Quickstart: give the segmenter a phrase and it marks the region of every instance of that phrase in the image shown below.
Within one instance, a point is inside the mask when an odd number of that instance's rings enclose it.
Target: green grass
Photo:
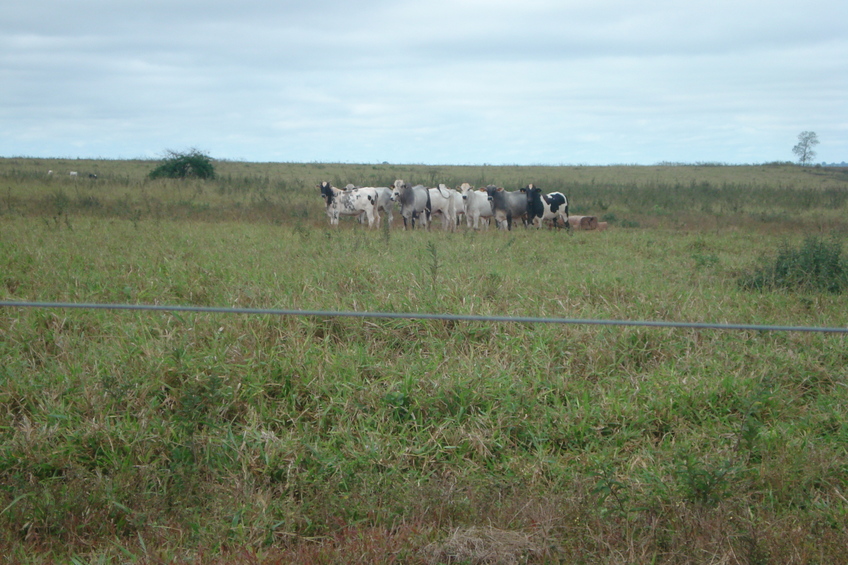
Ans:
[[[0,190],[0,211],[9,214],[45,216],[61,223],[67,215],[122,218],[129,221],[170,219],[187,220],[325,224],[316,185],[325,179],[340,187],[347,184],[388,186],[399,178],[432,185],[442,182],[452,187],[468,181],[479,187],[492,182],[512,190],[533,182],[547,191],[562,191],[569,197],[571,214],[596,215],[620,227],[669,227],[700,230],[733,226],[791,233],[800,227],[826,233],[845,229],[840,213],[848,197],[848,175],[841,169],[804,168],[790,165],[730,166],[515,167],[459,167],[412,165],[360,165],[215,162],[216,179],[211,181],[162,179],[152,180],[147,177],[158,161],[103,161],[28,159],[0,159],[0,177],[8,180]],[[66,172],[77,169],[81,176],[74,181]],[[87,179],[88,172],[96,172],[98,180]]]
[[[503,560],[580,563],[684,562],[839,563],[847,543],[848,345],[841,335],[427,321],[2,308],[0,317],[0,545],[5,562],[366,563],[493,562],[492,550]],[[372,178],[452,179],[473,173],[472,168],[216,163],[218,179],[205,183],[144,180],[153,163],[20,160],[0,161],[0,297],[5,300],[147,303],[309,309],[848,326],[846,296],[816,290],[745,290],[736,282],[766,255],[824,229],[837,242],[845,231],[844,208],[827,191],[846,191],[840,173],[787,167],[476,168],[478,175],[507,186],[526,174],[588,192],[593,177],[604,212],[583,195],[575,203],[640,225],[601,232],[370,232],[350,222],[329,230],[315,186],[323,177],[342,185]],[[80,172],[81,179],[45,178],[40,170],[64,165]],[[757,217],[770,208],[778,221]]]
[[[761,266],[739,280],[741,287],[751,289],[778,288],[788,289],[821,290],[839,294],[848,287],[848,262],[842,256],[842,243],[836,240],[826,241],[814,235],[805,239],[800,248],[794,249],[783,243],[772,263]]]

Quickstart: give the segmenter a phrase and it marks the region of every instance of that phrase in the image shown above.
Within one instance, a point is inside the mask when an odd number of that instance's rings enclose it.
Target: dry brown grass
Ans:
[[[521,563],[542,562],[549,553],[544,543],[533,536],[522,532],[502,530],[493,527],[456,528],[445,540],[427,545],[422,551],[431,565],[460,563],[471,565],[517,565]]]

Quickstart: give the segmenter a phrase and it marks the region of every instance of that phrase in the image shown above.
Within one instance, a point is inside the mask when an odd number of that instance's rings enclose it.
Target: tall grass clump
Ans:
[[[841,256],[842,248],[841,242],[834,238],[829,241],[817,236],[811,236],[806,238],[799,248],[793,248],[786,242],[782,243],[773,262],[764,261],[764,264],[753,271],[745,274],[738,281],[742,288],[752,290],[779,289],[807,291],[826,291],[831,293],[840,294],[848,287],[848,262]]]

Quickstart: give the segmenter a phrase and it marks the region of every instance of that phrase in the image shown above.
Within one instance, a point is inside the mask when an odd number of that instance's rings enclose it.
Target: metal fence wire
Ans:
[[[439,313],[408,313],[306,310],[168,305],[88,303],[41,302],[19,301],[0,301],[1,308],[73,309],[193,313],[314,317],[325,318],[341,317],[353,318],[427,320],[504,323],[617,326],[625,326],[743,331],[783,332],[848,333],[848,327],[820,327],[691,322],[585,319],[467,315]]]

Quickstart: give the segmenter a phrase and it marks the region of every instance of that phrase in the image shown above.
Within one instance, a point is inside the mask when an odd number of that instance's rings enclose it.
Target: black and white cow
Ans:
[[[325,201],[327,214],[331,225],[338,225],[340,216],[358,216],[364,213],[368,220],[369,227],[374,227],[375,222],[379,223],[379,216],[376,208],[377,194],[374,188],[343,190],[331,186],[329,182],[324,181],[318,186]]]
[[[489,185],[485,188],[491,200],[494,217],[499,228],[504,229],[511,230],[513,220],[521,219],[526,226],[527,204],[527,198],[525,194],[520,191],[509,192],[500,187],[493,185]]]
[[[349,191],[355,189],[368,188],[372,188],[377,192],[376,209],[377,218],[376,223],[376,227],[380,227],[380,211],[385,212],[389,227],[391,227],[393,220],[394,201],[392,199],[392,189],[388,187],[357,187],[353,184],[349,184],[345,187],[345,191]],[[360,223],[364,222],[365,215],[363,211],[359,218]]]
[[[464,201],[463,205],[466,219],[467,227],[475,230],[479,230],[481,218],[483,222],[484,229],[488,229],[489,218],[493,217],[493,211],[490,199],[485,189],[476,190],[468,183],[464,183],[458,188]]]
[[[415,218],[419,219],[423,227],[429,230],[429,225],[432,206],[431,208],[430,194],[427,188],[422,185],[412,185],[402,180],[396,180],[393,186],[392,196],[392,200],[400,204],[400,212],[403,219],[404,229],[407,229],[407,225],[408,219],[412,230],[415,226]]]
[[[559,192],[555,192],[546,194],[542,194],[542,190],[533,184],[529,184],[526,188],[520,190],[525,193],[527,200],[527,206],[528,222],[536,225],[537,229],[541,227],[542,223],[546,220],[552,219],[555,227],[559,227],[558,220],[561,219],[566,229],[570,229],[570,225],[568,221],[568,201],[565,195]]]

